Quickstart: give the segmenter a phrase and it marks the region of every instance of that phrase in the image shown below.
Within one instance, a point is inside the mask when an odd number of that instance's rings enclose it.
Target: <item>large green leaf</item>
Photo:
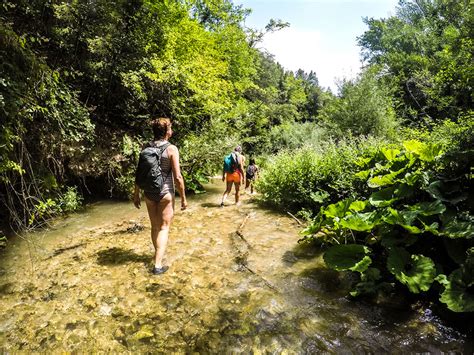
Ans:
[[[452,272],[448,278],[448,283],[445,282],[445,290],[441,293],[440,301],[446,304],[449,309],[455,312],[474,312],[474,275],[470,275],[470,283],[463,280],[465,278],[461,269],[457,269]]]
[[[367,183],[369,187],[374,188],[382,187],[392,185],[398,180],[397,177],[406,169],[404,166],[403,168],[385,175],[380,175],[372,177],[374,178],[369,179],[368,183]]]
[[[340,218],[344,217],[348,209],[352,202],[352,200],[348,199],[337,202],[337,203],[329,205],[325,208],[324,207],[323,213],[326,217],[335,218],[337,217]]]
[[[330,247],[324,254],[324,260],[327,266],[337,271],[348,270],[363,272],[368,268],[372,261],[368,255],[370,252],[370,248],[357,244],[346,244],[344,245],[335,245]]]
[[[394,225],[399,225],[411,233],[415,234],[419,234],[423,232],[423,230],[413,224],[416,219],[418,212],[414,211],[399,211],[390,207],[387,209],[388,213],[382,218],[386,223]]]
[[[381,148],[381,151],[382,153],[388,161],[392,161],[396,159],[396,158],[400,153],[401,152],[399,149]]]
[[[387,268],[401,283],[406,285],[411,292],[416,293],[423,291],[427,291],[430,287],[436,276],[436,270],[434,262],[428,257],[421,255],[412,255],[402,248],[395,247],[390,249],[389,255],[387,261]]]
[[[441,201],[456,204],[467,199],[468,193],[462,190],[461,186],[455,182],[446,182],[438,180],[431,183],[426,189],[427,192],[431,194],[432,197]]]
[[[365,170],[358,172],[354,174],[355,177],[360,179],[362,180],[366,180],[369,176],[371,171],[369,170]]]
[[[424,150],[426,146],[426,144],[417,140],[411,140],[409,141],[404,141],[403,144],[404,147],[407,152],[414,153],[418,155],[420,154],[420,152]]]
[[[413,194],[413,188],[405,184],[401,184],[385,188],[379,191],[372,193],[369,199],[370,204],[376,207],[386,207],[391,205],[400,199],[408,197]]]
[[[368,201],[362,201],[358,200],[351,203],[349,207],[349,210],[356,212],[358,212],[363,211],[366,207],[368,203]]]
[[[470,221],[460,221],[456,219],[452,219],[442,228],[441,233],[446,236],[453,239],[458,238],[464,238],[469,239],[474,237],[474,223]]]
[[[419,215],[425,216],[429,216],[443,213],[446,209],[446,207],[441,201],[437,200],[430,202],[422,202],[408,207],[408,209],[412,211],[416,211]]]
[[[433,161],[436,157],[440,156],[441,152],[441,146],[434,144],[429,144],[425,143],[415,140],[411,140],[409,141],[405,141],[403,144],[407,152],[413,153],[417,155],[421,160],[429,162]]]
[[[373,229],[380,221],[380,219],[377,219],[377,212],[373,212],[359,213],[355,213],[347,216],[340,220],[340,226],[346,228],[357,231],[369,231]]]
[[[389,206],[399,199],[395,196],[395,192],[396,188],[395,186],[391,186],[391,187],[386,188],[376,192],[372,193],[369,199],[370,204],[371,204],[376,207],[384,207]]]

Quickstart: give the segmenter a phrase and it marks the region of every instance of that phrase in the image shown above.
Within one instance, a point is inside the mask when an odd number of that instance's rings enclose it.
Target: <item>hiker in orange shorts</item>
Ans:
[[[239,205],[240,185],[243,185],[245,182],[244,167],[245,157],[241,153],[242,150],[240,146],[237,146],[231,154],[227,155],[224,159],[224,164],[222,177],[222,181],[226,181],[226,189],[222,197],[220,206],[223,207],[224,203],[228,196],[231,191],[233,184],[235,187],[235,201],[237,205]]]

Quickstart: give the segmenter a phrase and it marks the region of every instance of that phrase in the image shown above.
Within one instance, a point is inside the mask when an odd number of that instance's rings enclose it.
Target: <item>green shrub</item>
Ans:
[[[343,80],[340,86],[340,92],[339,96],[327,102],[320,111],[319,117],[326,125],[332,136],[339,137],[346,137],[348,133],[355,136],[366,135],[393,137],[398,124],[389,90],[377,80],[376,70],[373,69],[363,72],[357,80]]]
[[[27,226],[30,228],[38,226],[46,222],[50,219],[60,214],[69,213],[73,212],[79,209],[82,205],[83,197],[79,195],[76,187],[67,187],[64,192],[56,193],[55,197],[52,196],[41,200],[39,199],[32,210],[29,212],[29,217]]]
[[[67,187],[66,191],[58,198],[58,203],[57,203],[59,211],[63,213],[68,213],[73,212],[79,209],[82,205],[83,199],[81,195],[79,195],[76,187]]]
[[[384,141],[380,139],[370,138],[362,138],[351,140],[343,140],[337,143],[331,140],[312,146],[307,146],[294,151],[290,150],[284,151],[266,162],[266,167],[255,185],[261,194],[263,201],[280,207],[295,210],[306,209],[317,211],[322,203],[349,196],[358,196],[360,187],[354,174],[358,167],[356,163],[359,158],[378,148]]]
[[[474,206],[471,201],[474,194],[472,179],[474,156],[474,120],[468,119],[457,125],[445,124],[438,130],[450,133],[428,138],[426,142],[415,140],[406,141],[399,145],[384,146],[361,160],[354,177],[361,179],[369,190],[357,198],[347,198],[332,204],[324,204],[315,220],[303,231],[304,240],[318,241],[332,246],[326,251],[324,258],[328,266],[336,270],[352,270],[360,273],[360,281],[350,294],[354,296],[376,292],[396,280],[413,293],[427,292],[437,280],[441,287],[440,300],[451,310],[457,312],[474,312]],[[433,143],[437,139],[439,144]]]
[[[258,150],[267,153],[276,153],[281,150],[292,150],[300,148],[304,146],[317,146],[321,144],[321,142],[326,141],[328,135],[325,129],[319,125],[313,122],[300,123],[292,122],[272,127],[267,137],[266,143]]]

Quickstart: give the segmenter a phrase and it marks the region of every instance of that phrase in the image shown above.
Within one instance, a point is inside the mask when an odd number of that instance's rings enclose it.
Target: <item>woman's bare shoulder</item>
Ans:
[[[168,153],[172,153],[173,154],[178,153],[178,149],[175,145],[171,144],[170,144],[167,149]]]

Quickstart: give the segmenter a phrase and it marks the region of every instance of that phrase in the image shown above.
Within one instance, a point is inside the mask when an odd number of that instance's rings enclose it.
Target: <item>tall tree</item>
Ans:
[[[377,63],[381,65],[388,80],[398,87],[396,94],[398,101],[398,113],[407,120],[415,124],[448,118],[456,120],[459,114],[467,109],[472,109],[473,102],[474,72],[473,60],[474,46],[474,8],[468,0],[404,0],[399,2],[396,15],[386,19],[365,18],[365,23],[369,26],[369,30],[359,37],[358,42],[363,50],[364,59],[369,63]]]

